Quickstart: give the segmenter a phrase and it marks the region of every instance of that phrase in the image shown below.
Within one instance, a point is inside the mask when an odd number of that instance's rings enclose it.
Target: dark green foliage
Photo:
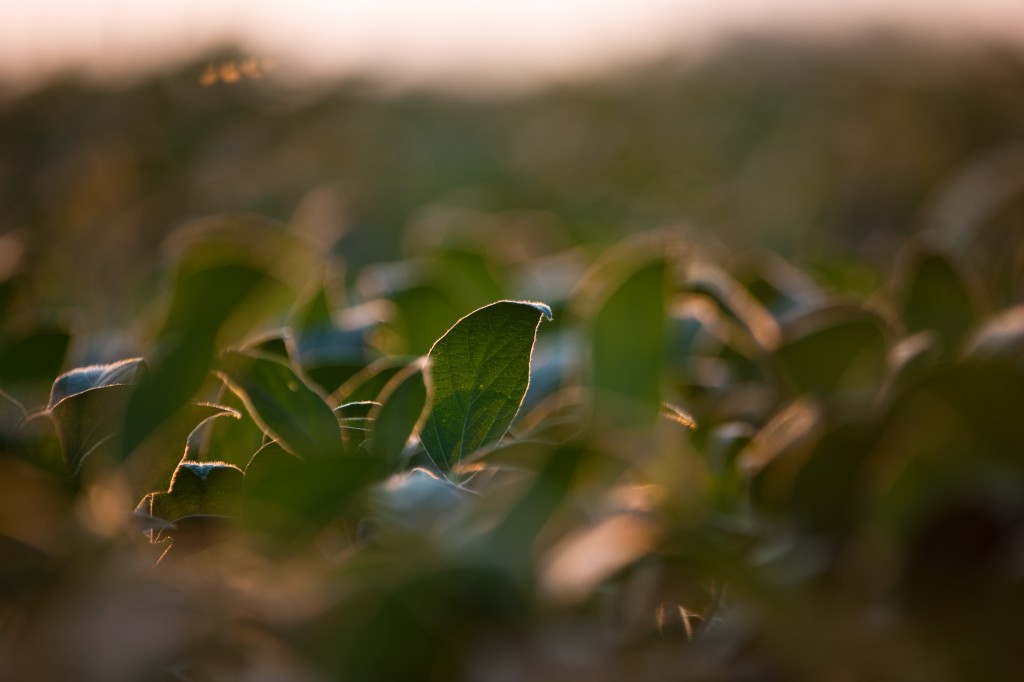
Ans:
[[[1024,69],[1015,56],[900,61],[878,45],[866,61],[753,51],[672,76],[647,74],[490,101],[422,93],[372,94],[352,87],[301,98],[272,86],[199,88],[192,73],[99,95],[57,86],[0,108],[0,247],[0,436],[0,680],[490,680],[1024,680],[1020,643],[1024,522],[1024,205],[1019,196],[964,195],[981,175],[1011,179],[1019,153]],[[252,207],[287,221],[234,212]]]

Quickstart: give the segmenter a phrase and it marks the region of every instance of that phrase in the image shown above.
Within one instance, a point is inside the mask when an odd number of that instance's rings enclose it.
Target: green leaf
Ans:
[[[123,448],[125,456],[194,396],[208,376],[221,327],[240,305],[271,280],[265,272],[242,263],[219,263],[214,265],[190,260],[179,265],[170,308],[151,363],[151,373],[140,380],[129,404]]]
[[[183,461],[205,462],[210,461],[224,461],[222,460],[211,460],[205,453],[205,447],[208,441],[208,437],[213,425],[223,417],[229,417],[233,421],[240,421],[242,416],[241,412],[220,405],[224,410],[205,419],[193,428],[186,440],[186,447]],[[250,453],[250,457],[259,448],[255,446]],[[228,391],[228,395],[235,397]],[[231,462],[224,462],[228,464],[234,464]]]
[[[208,463],[183,461],[176,468],[168,492],[153,494],[151,511],[152,515],[174,523],[183,517],[205,515],[234,516],[238,514],[239,494],[243,481],[242,471],[235,466],[220,462]]]
[[[979,318],[979,292],[954,261],[940,252],[921,248],[913,257],[904,279],[902,305],[903,318],[908,334],[925,330],[934,330],[942,340],[942,352],[945,357],[951,357],[959,351],[963,341]]]
[[[98,448],[105,448],[117,460],[119,453],[112,450],[123,426],[126,412],[137,382],[149,373],[147,363],[143,358],[132,358],[113,363],[76,368],[59,376],[51,387],[48,410],[56,424],[67,466],[72,473],[78,473],[84,459]]]
[[[390,299],[398,309],[402,323],[401,327],[402,335],[406,343],[405,351],[410,354],[420,354],[428,350],[433,342],[445,331],[445,320],[449,320],[465,311],[466,308],[459,309],[446,293],[433,286],[418,285],[391,294]]]
[[[792,321],[784,329],[784,340],[775,356],[798,392],[821,396],[841,392],[852,397],[869,398],[877,391],[886,372],[888,348],[884,321],[872,312],[853,306],[838,304],[812,311]]]
[[[666,298],[668,264],[659,258],[640,267],[625,277],[602,302],[593,319],[592,348],[593,386],[596,390],[599,416],[630,424],[654,424],[661,410],[662,400],[661,394],[667,342]]]
[[[263,430],[253,419],[248,412],[242,399],[225,386],[218,397],[217,403],[237,411],[237,418],[229,419],[210,419],[203,422],[188,438],[192,452],[187,455],[189,459],[204,461],[222,461],[244,468],[251,459],[254,453],[263,446],[266,435]]]
[[[431,411],[421,435],[425,448],[441,470],[446,472],[463,457],[497,441],[504,435],[519,409],[529,383],[530,359],[538,327],[543,318],[551,319],[550,309],[542,303],[502,301],[481,308],[458,321],[431,349],[429,354],[431,383],[434,391],[431,401]]]
[[[271,442],[259,450],[246,468],[243,486],[243,517],[247,527],[290,544],[306,537],[348,507],[356,494],[382,475],[382,469],[369,457],[361,456],[324,458],[316,460],[303,461],[288,452],[277,442]]]
[[[427,532],[441,520],[464,505],[473,494],[444,478],[438,477],[423,469],[415,469],[392,476],[382,485],[375,487],[370,494],[371,519],[375,533],[391,529]]]
[[[430,390],[426,359],[422,359],[410,364],[393,378],[383,389],[379,398],[379,405],[369,414],[372,420],[370,449],[373,456],[386,463],[392,472],[398,468],[407,442],[424,423],[429,402]]]
[[[340,428],[336,417],[323,398],[290,366],[273,358],[251,353],[228,351],[220,359],[218,373],[229,387],[242,399],[253,418],[269,434],[280,441],[284,447],[294,454],[304,458],[314,459],[338,454],[344,451]]]
[[[112,385],[89,389],[64,398],[53,405],[49,411],[56,423],[67,467],[73,474],[79,471],[85,459],[100,449],[117,459],[117,438],[124,423],[125,412],[135,387],[130,385]]]

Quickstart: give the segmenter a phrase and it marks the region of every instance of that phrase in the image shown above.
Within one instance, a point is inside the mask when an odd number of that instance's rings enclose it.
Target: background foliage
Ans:
[[[592,81],[497,97],[383,90],[355,82],[321,90],[265,79],[203,87],[207,62],[112,92],[58,82],[0,108],[0,679],[327,679],[726,679],[1015,680],[1024,672],[1016,620],[1024,604],[1024,151],[1024,61],[994,48],[954,53],[871,40],[835,50],[745,43],[686,67],[667,62]]]

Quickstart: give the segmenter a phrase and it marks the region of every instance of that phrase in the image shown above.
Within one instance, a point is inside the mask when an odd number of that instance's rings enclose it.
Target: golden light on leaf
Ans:
[[[541,574],[541,584],[543,591],[553,599],[565,603],[577,603],[583,601],[604,581],[623,568],[646,555],[654,548],[661,533],[661,527],[648,517],[636,514],[622,514],[605,519],[593,527],[571,535],[554,547],[544,559]]]

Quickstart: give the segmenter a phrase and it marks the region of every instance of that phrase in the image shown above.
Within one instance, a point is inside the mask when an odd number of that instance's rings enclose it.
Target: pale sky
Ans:
[[[0,0],[0,81],[24,83],[65,68],[104,78],[133,75],[166,65],[228,41],[240,42],[245,50],[318,75],[371,74],[400,82],[446,81],[450,82],[517,83],[602,69],[613,64],[655,56],[671,49],[685,53],[698,52],[726,36],[748,32],[777,33],[794,32],[826,40],[850,31],[876,27],[904,29],[950,41],[991,38],[1024,46],[1024,0],[759,0],[441,0],[291,1],[251,0]]]

